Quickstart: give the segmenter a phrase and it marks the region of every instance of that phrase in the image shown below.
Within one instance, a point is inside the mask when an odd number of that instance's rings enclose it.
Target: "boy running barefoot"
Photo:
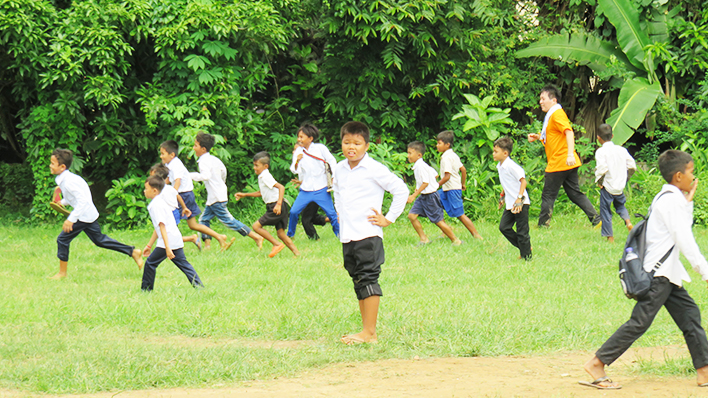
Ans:
[[[361,332],[343,336],[340,340],[346,344],[372,343],[377,340],[376,327],[380,298],[382,291],[378,281],[384,259],[383,228],[394,222],[403,211],[409,192],[404,182],[384,166],[367,155],[370,136],[369,129],[364,123],[351,121],[343,125],[340,134],[345,160],[338,163],[334,172],[333,186],[336,208],[340,223],[339,237],[343,245],[343,254],[344,266],[352,279],[359,304],[363,327]],[[385,216],[381,213],[383,197],[386,190],[394,195],[389,211]]]
[[[235,194],[236,199],[238,200],[244,197],[261,197],[266,205],[266,213],[257,221],[252,226],[254,230],[274,246],[269,256],[271,259],[275,256],[287,246],[297,258],[299,252],[293,242],[287,235],[285,230],[287,227],[289,216],[289,211],[287,203],[284,203],[284,194],[285,190],[284,186],[276,181],[269,171],[270,159],[269,153],[264,151],[256,154],[253,160],[253,169],[258,176],[259,192],[243,193],[239,192]],[[267,225],[272,225],[276,227],[277,236],[281,239],[283,243],[279,242],[262,227]]]
[[[438,187],[436,180],[437,172],[425,162],[422,158],[425,151],[425,144],[420,141],[414,141],[408,144],[407,153],[407,158],[409,163],[413,163],[413,167],[416,184],[416,190],[408,198],[407,203],[411,203],[415,202],[408,215],[409,220],[418,234],[420,239],[418,246],[430,243],[430,241],[424,232],[421,224],[418,220],[419,215],[428,218],[432,222],[438,226],[442,231],[451,241],[453,245],[458,246],[462,243],[454,234],[448,224],[444,222],[444,212],[437,189]]]
[[[56,175],[56,182],[63,194],[62,205],[71,205],[73,209],[63,224],[62,231],[57,239],[60,268],[59,272],[50,279],[64,279],[67,275],[69,253],[70,242],[83,231],[96,246],[116,251],[131,256],[141,270],[143,265],[140,250],[121,243],[100,232],[101,228],[97,220],[99,214],[92,200],[92,195],[88,185],[84,179],[68,170],[73,161],[73,152],[63,149],[55,149],[52,153],[50,159],[50,168],[51,174]]]

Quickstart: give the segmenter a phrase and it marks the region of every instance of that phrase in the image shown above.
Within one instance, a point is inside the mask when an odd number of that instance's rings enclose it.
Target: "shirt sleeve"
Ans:
[[[401,178],[398,177],[384,166],[381,166],[377,176],[376,181],[383,189],[389,192],[394,196],[388,212],[385,216],[386,219],[392,223],[400,216],[404,209],[409,193],[408,188]]]
[[[212,171],[210,166],[207,162],[201,161],[203,162],[198,162],[199,172],[193,172],[189,173],[189,175],[193,181],[207,181],[210,179]]]
[[[296,168],[297,158],[298,154],[299,154],[303,153],[301,147],[299,147],[293,152],[291,165],[290,167],[290,171],[294,174],[299,174],[299,166],[298,164]]]
[[[271,173],[266,174],[268,175],[263,176],[262,181],[268,188],[272,189],[277,183],[277,182],[274,178]]]
[[[595,180],[596,184],[609,170],[608,165],[601,147],[596,152],[596,161]]]
[[[339,213],[339,206],[341,198],[340,195],[338,182],[337,175],[338,175],[333,169],[333,175],[332,186],[334,197],[334,206],[337,213]]]
[[[626,168],[629,170],[636,170],[636,163],[635,161],[626,149],[624,149],[624,151],[626,158]]]
[[[679,198],[668,202],[664,209],[667,211],[662,211],[662,218],[676,246],[689,262],[696,272],[700,274],[703,280],[708,280],[708,263],[701,253],[693,235],[691,226],[693,219],[693,202],[687,203],[681,203],[678,201],[684,198]]]
[[[446,172],[448,172],[452,174],[452,167],[451,160],[449,156],[443,156],[442,158],[441,156],[440,169],[440,174],[441,178],[444,178]]]

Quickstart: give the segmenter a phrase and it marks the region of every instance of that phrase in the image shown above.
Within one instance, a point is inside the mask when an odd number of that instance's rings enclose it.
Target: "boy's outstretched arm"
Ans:
[[[235,194],[234,195],[234,196],[237,201],[244,197],[260,197],[262,196],[259,190],[258,192],[253,192],[245,193],[239,192]]]

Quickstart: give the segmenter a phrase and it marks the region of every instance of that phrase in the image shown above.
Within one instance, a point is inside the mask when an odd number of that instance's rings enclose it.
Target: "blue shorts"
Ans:
[[[465,214],[464,210],[462,197],[461,190],[449,190],[447,191],[439,190],[440,199],[442,203],[444,209],[448,216],[455,218],[459,217]]]
[[[443,220],[444,215],[442,203],[438,191],[428,194],[421,194],[415,201],[409,213],[428,218],[432,222],[436,224]]]
[[[189,218],[196,217],[197,215],[201,214],[201,210],[195,201],[195,196],[193,191],[189,191],[187,192],[179,193],[183,200],[186,206],[192,213]],[[186,217],[182,216],[181,219],[189,219]]]
[[[181,214],[179,208],[177,208],[173,210],[173,215],[175,219],[176,224],[179,224],[181,220]]]

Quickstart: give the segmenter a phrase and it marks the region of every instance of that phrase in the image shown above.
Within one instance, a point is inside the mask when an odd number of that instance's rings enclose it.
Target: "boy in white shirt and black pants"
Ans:
[[[403,211],[409,191],[405,183],[383,165],[367,155],[370,137],[369,128],[363,123],[354,121],[345,123],[341,129],[342,151],[345,159],[337,164],[333,182],[335,205],[341,225],[339,237],[343,245],[343,254],[344,266],[352,279],[359,304],[363,327],[362,332],[343,336],[341,340],[346,344],[370,343],[377,341],[376,326],[380,297],[382,293],[378,280],[384,260],[383,235],[382,228],[394,222]],[[386,217],[381,213],[383,197],[386,190],[394,196]]]
[[[185,275],[193,287],[203,287],[202,283],[196,272],[184,255],[182,235],[177,227],[171,206],[166,203],[160,193],[164,187],[165,183],[163,179],[154,175],[146,179],[144,193],[146,198],[151,200],[148,206],[148,210],[156,233],[158,237],[156,247],[150,254],[150,244],[143,251],[143,256],[149,256],[144,266],[141,290],[153,291],[157,266],[168,257]]]
[[[698,386],[708,386],[708,341],[702,325],[699,308],[682,286],[684,280],[690,283],[690,277],[680,261],[678,253],[682,253],[704,280],[708,282],[708,263],[701,253],[692,233],[693,211],[693,200],[698,181],[694,179],[694,162],[690,155],[682,151],[668,150],[659,157],[659,170],[667,182],[653,201],[651,213],[646,226],[646,248],[643,266],[648,273],[658,265],[650,289],[646,296],[637,301],[629,321],[624,324],[605,342],[592,359],[585,364],[584,368],[593,378],[594,382],[581,382],[581,384],[601,389],[617,389],[622,387],[607,378],[604,367],[614,362],[648,329],[659,310],[664,306],[683,333],[697,374]],[[668,253],[668,258],[661,264],[657,264]]]
[[[497,167],[503,191],[499,205],[505,207],[499,226],[500,231],[512,245],[520,249],[520,259],[530,260],[532,256],[529,228],[528,213],[530,205],[530,200],[526,188],[527,184],[524,169],[510,158],[513,147],[513,141],[506,136],[495,140],[493,147],[493,159],[498,162]],[[517,230],[513,229],[515,223]]]
[[[600,187],[600,217],[602,221],[601,233],[610,243],[614,242],[612,223],[612,215],[611,206],[614,205],[616,213],[623,219],[628,230],[633,229],[628,212],[625,206],[626,201],[623,190],[629,177],[636,171],[636,164],[634,160],[625,148],[614,144],[611,140],[613,136],[611,126],[607,124],[601,124],[598,129],[597,139],[601,146],[596,152],[596,169],[595,174],[596,182]]]

